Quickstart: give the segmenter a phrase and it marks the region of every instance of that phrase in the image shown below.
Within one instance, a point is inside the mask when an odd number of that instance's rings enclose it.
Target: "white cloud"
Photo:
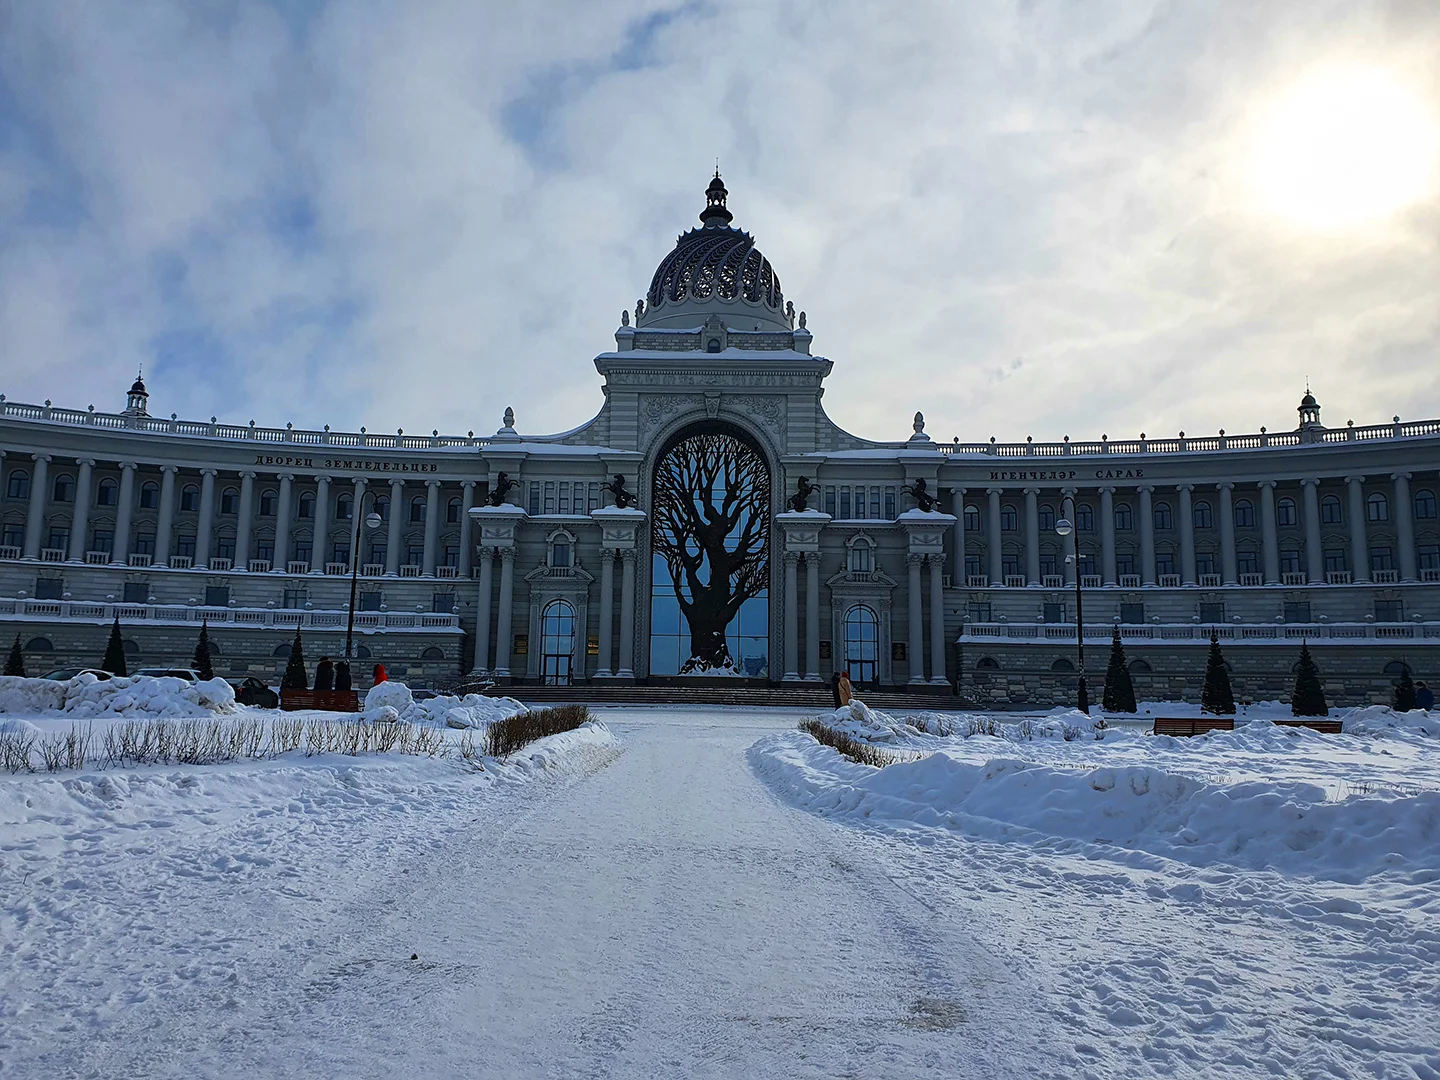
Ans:
[[[0,381],[11,398],[114,406],[143,361],[159,412],[311,426],[491,432],[509,403],[526,431],[563,430],[587,419],[602,402],[591,360],[697,210],[713,159],[719,156],[739,225],[754,232],[836,368],[824,402],[840,424],[870,437],[903,438],[918,407],[937,437],[1078,438],[1288,427],[1306,374],[1334,422],[1440,415],[1438,198],[1360,230],[1310,234],[1260,208],[1244,172],[1254,111],[1320,62],[1381,64],[1440,116],[1440,12],[1425,4],[1170,4],[878,5],[841,1],[822,4],[329,5],[288,23],[270,7],[12,5],[0,21]]]

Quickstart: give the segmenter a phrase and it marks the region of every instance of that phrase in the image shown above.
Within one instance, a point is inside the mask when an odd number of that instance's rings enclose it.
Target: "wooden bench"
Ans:
[[[314,710],[355,713],[361,711],[358,693],[353,690],[314,690],[282,689],[280,693],[281,709],[285,711],[304,710]]]
[[[1343,726],[1341,721],[1321,718],[1294,718],[1273,721],[1279,726],[1292,727],[1305,727],[1321,733],[1334,734],[1343,733]]]
[[[1157,717],[1154,721],[1153,734],[1181,737],[1195,736],[1211,731],[1233,731],[1236,724],[1233,717],[1202,716],[1203,717],[1170,718]]]

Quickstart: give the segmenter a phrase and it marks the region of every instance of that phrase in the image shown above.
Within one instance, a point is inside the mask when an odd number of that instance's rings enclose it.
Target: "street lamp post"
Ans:
[[[364,502],[363,492],[359,504],[355,508],[355,525],[352,540],[352,572],[344,656],[348,665],[352,658],[353,633],[357,596],[362,514]],[[381,516],[372,509],[368,516],[364,516],[364,525],[372,530],[378,527],[382,521]]]
[[[1075,512],[1073,497],[1066,495],[1062,507],[1063,516],[1056,524],[1056,533],[1062,537],[1074,535],[1071,554],[1066,560],[1072,562],[1074,570],[1076,602],[1078,694],[1078,709],[1088,715],[1089,709],[1088,689],[1085,676],[1083,646],[1083,619],[1081,573],[1079,557],[1078,534],[1071,522]]]

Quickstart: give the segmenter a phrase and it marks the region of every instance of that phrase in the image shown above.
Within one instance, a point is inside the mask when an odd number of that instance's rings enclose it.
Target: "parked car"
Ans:
[[[143,676],[156,677],[170,677],[179,678],[188,682],[193,683],[200,681],[199,673],[191,669],[154,667],[138,669],[134,674]]]
[[[237,702],[244,705],[265,708],[278,708],[280,703],[278,694],[261,680],[252,675],[241,680],[230,680],[231,686],[235,689]]]
[[[82,674],[92,674],[100,681],[105,681],[113,678],[112,673],[101,669],[81,668],[83,669],[57,669],[40,676],[44,679],[58,681],[66,681]]]

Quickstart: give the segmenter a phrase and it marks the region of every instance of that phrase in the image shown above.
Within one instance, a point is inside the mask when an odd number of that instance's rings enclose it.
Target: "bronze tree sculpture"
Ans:
[[[677,602],[690,631],[690,657],[681,668],[682,672],[735,667],[726,642],[726,631],[745,602],[767,587],[770,486],[768,467],[758,450],[734,434],[707,431],[683,437],[662,457],[655,472],[653,502],[655,550],[663,557],[674,585]]]

